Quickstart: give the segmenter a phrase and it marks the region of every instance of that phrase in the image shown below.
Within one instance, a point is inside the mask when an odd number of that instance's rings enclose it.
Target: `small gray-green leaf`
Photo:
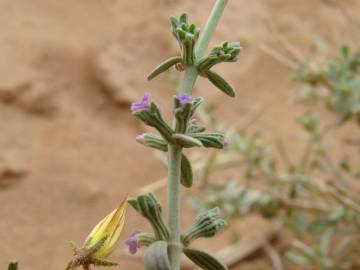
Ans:
[[[218,260],[211,255],[204,251],[198,249],[190,248],[184,248],[183,251],[186,256],[197,265],[201,268],[205,270],[228,270],[227,266],[218,261]]]
[[[143,142],[145,146],[151,147],[157,149],[161,151],[166,152],[168,151],[168,143],[160,137],[154,134],[148,133],[146,133],[142,135]]]
[[[180,176],[181,184],[185,187],[189,188],[192,186],[193,182],[193,176],[192,167],[190,162],[185,155],[182,155],[181,166],[181,178]]]
[[[151,80],[155,77],[168,69],[174,65],[175,65],[181,62],[182,58],[179,56],[175,56],[177,57],[172,57],[166,60],[159,65],[152,71],[150,73],[147,78],[149,80]]]
[[[205,72],[206,77],[219,89],[226,94],[231,97],[235,97],[235,93],[233,87],[224,79],[219,75],[216,73],[209,70]]]
[[[201,141],[204,147],[211,147],[219,149],[223,149],[225,144],[225,139],[223,134],[219,133],[192,133],[191,136]]]
[[[145,267],[146,270],[170,270],[170,266],[169,259],[167,251],[168,246],[167,242],[163,241],[157,241],[150,245],[148,249],[145,253],[143,258]]]
[[[287,258],[295,263],[303,265],[309,265],[311,261],[308,257],[302,254],[293,251],[289,251],[285,254]]]

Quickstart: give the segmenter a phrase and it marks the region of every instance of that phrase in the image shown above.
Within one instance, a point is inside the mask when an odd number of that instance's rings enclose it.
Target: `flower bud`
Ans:
[[[201,59],[197,65],[198,70],[202,73],[203,72],[212,68],[213,66],[222,62],[235,62],[237,59],[238,54],[239,54],[241,49],[240,44],[239,42],[225,42],[220,45],[212,49],[212,50],[208,56]]]
[[[222,219],[218,218],[220,213],[219,208],[214,208],[199,215],[195,220],[192,226],[182,236],[183,245],[187,246],[193,241],[201,237],[212,237],[226,225],[226,222]]]
[[[129,198],[128,202],[135,210],[146,218],[150,223],[154,231],[155,236],[156,240],[169,240],[169,232],[166,226],[163,221],[162,217],[162,213],[161,204],[152,192],[144,195],[141,195],[135,198]]]
[[[149,126],[153,127],[158,130],[158,131],[165,140],[169,141],[173,132],[172,130],[166,123],[162,117],[159,107],[153,102],[151,102],[149,93],[145,93],[143,97],[142,101],[132,103],[131,108],[132,114],[140,120]]]
[[[193,24],[189,24],[187,14],[183,13],[179,18],[179,19],[175,17],[171,17],[170,20],[172,28],[172,32],[175,38],[177,39],[181,49],[181,55],[183,63],[187,65],[191,65],[195,62],[194,48],[197,40],[199,39],[200,29]]]
[[[116,247],[119,240],[120,234],[123,228],[125,220],[126,205],[127,201],[127,195],[123,200],[118,208],[114,210],[104,218],[96,225],[88,236],[85,242],[84,249],[90,249],[102,241],[104,242],[96,252],[91,255],[99,259],[108,257],[112,253]]]
[[[196,109],[199,107],[203,100],[201,97],[194,98],[189,95],[185,94],[181,94],[181,95],[174,96],[174,109],[173,113],[176,118],[176,122],[175,133],[185,133],[187,129],[187,127],[190,122],[191,118],[194,114]]]

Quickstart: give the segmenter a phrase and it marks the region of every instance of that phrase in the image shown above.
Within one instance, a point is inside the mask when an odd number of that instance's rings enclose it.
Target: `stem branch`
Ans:
[[[169,145],[168,162],[169,162],[168,169],[168,224],[170,232],[170,240],[169,251],[171,270],[180,270],[181,249],[180,232],[180,174],[182,149],[174,145]],[[195,55],[196,59],[200,59],[205,53],[217,25],[228,0],[217,0],[200,36],[195,48]],[[186,69],[184,78],[180,86],[180,92],[183,93],[191,94],[198,76],[198,72],[195,66],[188,66]]]

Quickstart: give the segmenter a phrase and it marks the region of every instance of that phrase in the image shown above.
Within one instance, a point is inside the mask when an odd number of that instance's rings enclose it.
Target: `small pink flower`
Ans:
[[[137,135],[135,138],[136,142],[141,143],[139,144],[144,144],[144,135],[140,134],[141,135]]]

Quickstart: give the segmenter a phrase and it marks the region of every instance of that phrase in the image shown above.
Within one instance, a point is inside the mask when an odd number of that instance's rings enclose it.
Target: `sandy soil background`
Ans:
[[[9,260],[18,260],[25,269],[63,269],[71,254],[68,244],[69,239],[81,243],[94,224],[105,214],[116,206],[126,192],[135,193],[140,187],[164,176],[165,170],[162,164],[152,156],[152,152],[136,144],[133,137],[144,128],[129,114],[129,102],[139,98],[144,91],[151,90],[166,111],[174,86],[163,78],[148,83],[144,76],[160,61],[177,52],[177,46],[169,31],[168,17],[186,10],[198,25],[203,25],[214,1],[168,0],[31,0],[0,0],[0,172],[2,189],[0,193],[0,267],[4,268]],[[288,81],[289,69],[262,51],[261,46],[278,46],[269,28],[273,24],[305,56],[316,34],[320,33],[335,46],[345,42],[358,46],[360,19],[360,1],[320,0],[230,0],[212,43],[214,45],[225,39],[240,40],[244,48],[239,63],[221,67],[222,74],[237,88],[237,99],[228,99],[204,80],[199,80],[197,93],[206,96],[206,101],[218,104],[217,116],[229,125],[258,105],[266,110],[255,124],[274,136],[279,136],[290,144],[294,152],[301,146],[291,143],[298,138],[298,127],[294,120],[302,110],[301,106],[292,106],[288,100],[293,94],[294,85]],[[123,234],[124,240],[135,226],[140,229],[147,228],[142,219],[129,209],[128,221]],[[120,251],[112,257],[121,261],[120,269],[143,269],[137,261],[125,260]],[[253,234],[263,227],[261,223],[247,227],[244,220],[243,228]],[[256,263],[247,263],[244,269],[261,269]],[[345,132],[359,132],[349,125]],[[183,225],[192,221],[187,217]]]

